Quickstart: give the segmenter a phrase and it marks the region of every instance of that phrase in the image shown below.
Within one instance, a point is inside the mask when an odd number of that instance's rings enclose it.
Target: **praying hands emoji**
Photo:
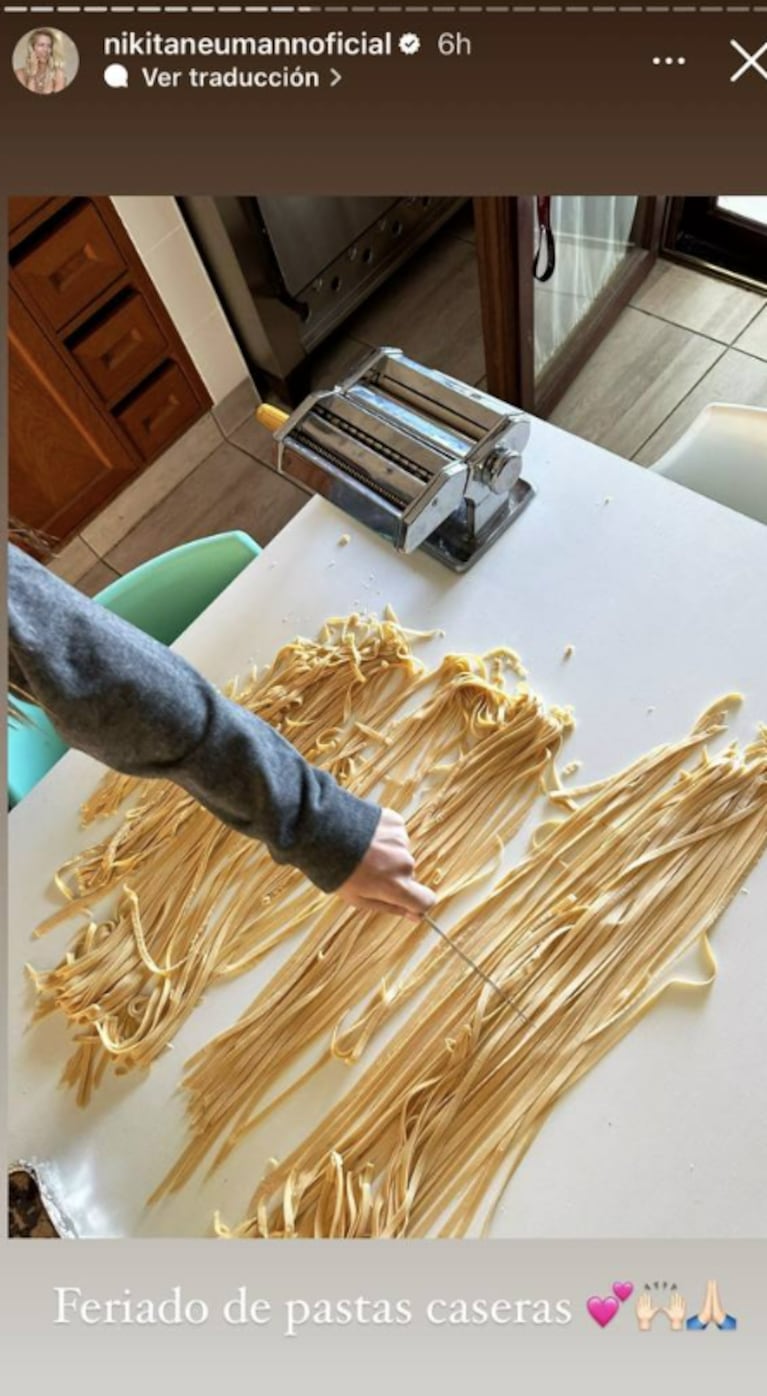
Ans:
[[[691,1330],[704,1330],[712,1321],[720,1330],[727,1331],[737,1328],[737,1320],[725,1311],[720,1298],[716,1281],[710,1280],[707,1284],[703,1305],[698,1313],[687,1320],[687,1328]]]

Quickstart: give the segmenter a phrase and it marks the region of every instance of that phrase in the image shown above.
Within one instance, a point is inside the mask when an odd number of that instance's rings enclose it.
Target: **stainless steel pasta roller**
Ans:
[[[257,413],[259,419],[274,430],[278,472],[330,500],[407,554],[421,547],[457,573],[469,568],[509,526],[533,496],[532,486],[521,478],[522,453],[529,437],[530,423],[522,413],[451,377],[416,363],[398,349],[384,348],[375,351],[361,366],[334,389],[312,394],[287,418],[266,403]]]

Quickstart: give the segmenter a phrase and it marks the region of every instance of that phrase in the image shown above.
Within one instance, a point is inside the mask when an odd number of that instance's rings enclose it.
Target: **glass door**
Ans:
[[[718,210],[733,215],[738,218],[767,228],[767,197],[759,196],[717,196],[716,205]]]
[[[658,255],[665,199],[630,195],[537,196],[532,197],[476,198],[474,204],[488,391],[545,418],[610,329],[649,271]]]
[[[664,253],[676,260],[708,270],[763,290],[767,285],[767,197],[739,195],[711,195],[701,197],[672,199],[664,237]]]
[[[535,328],[535,372],[538,379],[591,313],[600,297],[636,246],[634,224],[638,202],[637,196],[568,196],[551,198],[550,217],[552,244],[555,249],[554,265],[548,278],[535,280],[534,291]]]

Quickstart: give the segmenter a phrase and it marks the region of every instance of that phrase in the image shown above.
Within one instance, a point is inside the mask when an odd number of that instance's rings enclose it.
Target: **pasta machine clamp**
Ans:
[[[413,362],[400,349],[377,349],[359,368],[332,390],[313,393],[289,417],[265,403],[256,415],[274,431],[277,469],[282,475],[330,500],[407,554],[421,547],[457,573],[467,570],[510,525],[533,496],[532,486],[521,478],[522,452],[529,438],[530,425],[523,413],[453,378]]]

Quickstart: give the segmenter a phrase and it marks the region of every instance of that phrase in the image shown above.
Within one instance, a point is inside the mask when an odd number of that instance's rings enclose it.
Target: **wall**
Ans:
[[[113,196],[112,201],[183,339],[213,399],[217,405],[250,374],[174,198],[170,196]]]

